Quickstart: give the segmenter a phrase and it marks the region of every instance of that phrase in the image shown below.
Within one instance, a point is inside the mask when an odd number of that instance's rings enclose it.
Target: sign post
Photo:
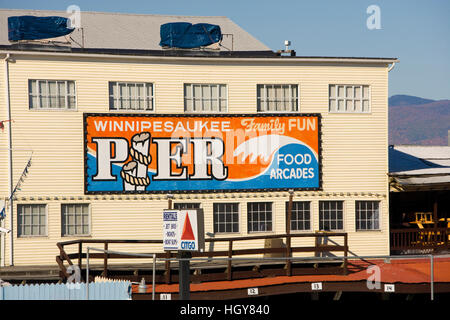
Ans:
[[[179,251],[177,257],[179,260],[179,300],[190,300],[190,259],[192,256],[191,252],[187,251]]]
[[[180,300],[189,300],[190,296],[190,259],[192,256],[192,251],[204,251],[204,224],[203,209],[183,210],[172,210],[168,209],[163,211],[163,231],[164,235],[163,240],[164,250],[178,250],[177,258],[179,259],[179,296]]]

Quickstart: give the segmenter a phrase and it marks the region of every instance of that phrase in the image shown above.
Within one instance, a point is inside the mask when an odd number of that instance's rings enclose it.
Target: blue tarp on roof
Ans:
[[[57,16],[40,17],[32,16],[12,16],[8,18],[8,37],[9,41],[30,40],[47,39],[66,35],[70,33],[75,29],[71,28],[67,28],[67,24],[68,18]]]
[[[173,48],[185,48],[187,49],[210,45],[218,42],[222,40],[222,36],[220,26],[205,23],[193,24],[186,22],[177,22],[175,23],[169,23],[161,25],[160,30],[161,41],[160,42],[160,46],[167,46]]]

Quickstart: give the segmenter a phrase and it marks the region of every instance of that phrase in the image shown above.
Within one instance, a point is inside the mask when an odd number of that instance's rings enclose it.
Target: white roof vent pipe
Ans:
[[[291,41],[289,40],[285,40],[284,43],[285,47],[285,51],[288,52],[289,50],[289,46],[291,45]]]
[[[295,56],[296,54],[296,52],[295,51],[290,49],[289,47],[291,46],[291,42],[290,40],[286,40],[284,41],[285,49],[283,50],[278,50],[277,53],[280,56]]]

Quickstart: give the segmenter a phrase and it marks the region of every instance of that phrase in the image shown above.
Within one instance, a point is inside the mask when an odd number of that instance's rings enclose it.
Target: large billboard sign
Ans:
[[[308,114],[185,115],[131,114],[84,114],[85,156],[85,193],[111,193],[206,192],[251,191],[300,189],[317,190],[321,188],[321,179],[320,114]]]

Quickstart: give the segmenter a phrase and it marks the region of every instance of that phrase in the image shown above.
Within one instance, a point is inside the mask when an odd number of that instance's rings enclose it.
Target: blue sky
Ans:
[[[92,11],[155,14],[226,16],[246,30],[273,50],[283,49],[285,40],[290,40],[298,56],[352,56],[375,57],[395,57],[401,60],[390,73],[389,95],[400,94],[408,94],[433,99],[450,99],[450,1],[444,0],[410,1],[404,0],[389,1],[383,0],[344,0],[340,1],[326,0],[307,1],[299,0],[229,0],[225,1],[207,0],[149,0],[145,1],[133,0],[122,1],[100,0],[52,0],[48,1],[22,0],[0,0],[0,8],[65,10],[71,4],[79,5],[82,11]],[[380,9],[381,29],[368,30],[366,20],[372,15],[365,12],[370,5],[377,5]]]

